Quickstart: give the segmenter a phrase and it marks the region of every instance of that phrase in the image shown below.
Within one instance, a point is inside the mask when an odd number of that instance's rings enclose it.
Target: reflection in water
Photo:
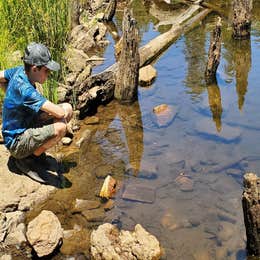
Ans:
[[[217,131],[220,132],[221,130],[221,121],[222,111],[221,94],[220,89],[217,84],[214,84],[207,86],[208,98],[209,106],[212,113],[212,117],[214,122],[215,122]]]
[[[235,42],[234,55],[234,66],[236,73],[236,89],[238,97],[238,106],[239,110],[242,110],[243,108],[244,103],[245,95],[247,91],[248,81],[248,74],[251,68],[251,44],[250,39],[248,40],[237,41]]]
[[[187,64],[186,85],[189,89],[193,97],[201,96],[199,95],[205,90],[204,75],[206,60],[206,54],[204,46],[205,46],[205,37],[206,35],[205,30],[205,26],[201,25],[200,27],[187,34],[185,37],[185,58],[188,64]]]
[[[125,105],[117,104],[117,111],[121,120],[123,127],[125,135],[128,148],[129,156],[129,161],[134,171],[134,175],[137,176],[140,168],[142,156],[143,154],[143,130],[142,117],[139,103],[138,101],[131,105]]]

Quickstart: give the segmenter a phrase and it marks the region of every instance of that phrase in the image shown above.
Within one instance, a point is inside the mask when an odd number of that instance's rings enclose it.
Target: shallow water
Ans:
[[[73,228],[74,224],[91,228],[97,224],[90,224],[80,215],[71,213],[71,203],[76,199],[94,199],[104,180],[95,177],[98,167],[102,166],[117,179],[122,181],[122,185],[115,198],[115,208],[106,213],[105,221],[115,222],[124,229],[132,229],[138,223],[157,237],[165,251],[164,259],[246,259],[245,238],[241,201],[243,174],[250,171],[258,173],[260,166],[260,146],[256,144],[260,137],[260,125],[258,121],[260,88],[259,68],[260,43],[259,39],[260,29],[257,21],[260,17],[260,5],[255,3],[251,40],[236,42],[231,38],[231,28],[227,20],[223,20],[222,57],[217,73],[217,84],[206,87],[204,80],[204,73],[211,31],[214,27],[216,15],[211,13],[197,28],[178,39],[154,64],[158,74],[155,82],[148,88],[139,88],[139,100],[133,106],[122,106],[113,101],[105,107],[100,106],[96,115],[100,118],[99,124],[91,126],[82,124],[82,132],[86,127],[92,131],[91,143],[78,152],[65,149],[65,162],[73,161],[77,163],[66,176],[73,185],[69,188],[60,190],[42,206],[51,210],[57,214],[65,229]],[[140,9],[140,5],[135,11],[142,37],[142,45],[160,33],[154,29],[155,19],[147,15],[148,7]],[[152,115],[153,107],[163,103],[173,105],[177,110],[177,115],[169,125],[161,128],[157,126]],[[131,185],[143,187],[137,195],[142,197],[152,189],[155,195],[153,203],[145,203],[122,199],[122,192]],[[103,52],[106,59],[105,64],[96,68],[94,72],[100,71],[114,62],[112,37],[108,36],[112,44]],[[137,169],[134,173],[126,174],[124,169],[129,163]],[[190,185],[187,190],[179,182],[181,175],[182,180]],[[225,1],[216,1],[226,8],[230,7]],[[120,24],[121,13],[118,11],[116,23]],[[78,248],[75,253],[83,252],[87,254],[86,250]],[[32,218],[37,212],[27,218]]]

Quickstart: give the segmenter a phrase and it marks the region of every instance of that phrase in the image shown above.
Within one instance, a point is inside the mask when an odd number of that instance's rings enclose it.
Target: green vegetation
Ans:
[[[12,53],[17,50],[23,51],[26,45],[30,42],[40,42],[48,46],[52,54],[53,59],[62,64],[62,60],[61,57],[65,47],[70,26],[70,16],[69,12],[70,0],[6,0],[0,0],[0,21],[2,25],[0,33],[0,69],[7,68],[21,63],[21,59],[9,59]],[[57,82],[62,79],[63,71],[52,75],[51,79],[44,85],[44,92],[48,98],[56,102],[56,90]]]

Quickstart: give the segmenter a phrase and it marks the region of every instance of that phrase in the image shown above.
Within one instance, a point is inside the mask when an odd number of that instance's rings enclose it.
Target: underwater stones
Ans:
[[[142,67],[139,71],[139,84],[142,86],[150,86],[153,82],[155,79],[157,75],[157,73],[153,66],[149,65]]]
[[[153,108],[153,116],[152,118],[155,124],[159,127],[166,127],[170,125],[175,118],[177,114],[177,108],[174,106],[165,104],[161,104]]]
[[[149,233],[139,224],[135,225],[135,230],[132,232],[123,230],[119,231],[114,225],[107,223],[99,226],[97,230],[94,230],[91,234],[90,240],[91,244],[91,253],[94,259],[98,260],[105,259],[149,259],[158,260],[162,254],[161,248],[159,242],[156,237]]]
[[[97,208],[99,209],[95,209],[87,210],[83,211],[82,214],[84,216],[88,222],[102,222],[104,220],[105,216],[104,210],[101,208]]]
[[[128,184],[125,188],[124,193],[123,191],[122,197],[123,199],[128,200],[137,201],[147,203],[154,203],[155,199],[155,189],[144,185],[145,184],[138,184],[134,183],[132,184]]]
[[[106,198],[107,199],[111,198],[114,194],[116,190],[117,181],[109,175],[108,175],[104,181],[104,182],[101,189],[99,196],[102,198]]]
[[[193,181],[190,177],[185,175],[186,174],[181,173],[180,175],[176,177],[175,181],[178,186],[179,186],[180,190],[185,192],[189,192],[193,191]]]
[[[109,199],[104,205],[103,207],[105,211],[108,211],[112,209],[113,207],[114,209],[115,203],[113,200]]]
[[[89,141],[90,143],[91,135],[91,131],[88,129],[86,129],[81,135],[81,136],[77,142],[75,143],[77,147],[81,148],[82,147],[86,145],[88,145]]]
[[[85,210],[89,210],[99,208],[101,204],[99,201],[93,200],[88,200],[76,199],[75,203],[74,204],[72,209],[72,213],[81,212]]]
[[[44,210],[28,224],[27,231],[26,235],[29,242],[36,252],[39,257],[45,256],[51,254],[59,244],[61,240],[63,235],[63,231],[60,223],[56,215],[50,211]]]
[[[94,125],[99,124],[100,120],[99,117],[95,116],[90,116],[92,117],[88,117],[84,120],[84,124],[89,125]]]
[[[207,118],[206,118],[199,121],[195,124],[195,131],[199,133],[200,134],[210,137],[216,138],[225,142],[233,142],[237,140],[238,140],[241,135],[241,133],[240,129],[224,124],[222,124],[222,129],[219,133],[217,130],[214,123],[211,119]]]
[[[112,173],[113,167],[111,165],[105,164],[101,164],[103,165],[98,165],[94,170],[94,172],[95,176],[99,179],[104,179],[109,175],[113,175]]]

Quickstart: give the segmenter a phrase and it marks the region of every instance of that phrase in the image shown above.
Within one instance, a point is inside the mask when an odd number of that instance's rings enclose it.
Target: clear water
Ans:
[[[103,165],[111,167],[115,178],[122,181],[122,187],[116,195],[114,208],[106,213],[105,221],[117,221],[123,229],[133,229],[138,222],[146,229],[157,237],[165,251],[164,259],[246,259],[246,241],[241,202],[243,175],[247,172],[260,172],[260,147],[258,143],[260,136],[259,104],[260,88],[259,66],[260,48],[260,27],[258,21],[260,17],[260,3],[254,3],[254,19],[251,39],[238,43],[231,38],[231,28],[227,20],[223,21],[222,51],[221,60],[217,73],[217,84],[206,87],[204,80],[204,74],[211,31],[214,27],[216,15],[212,13],[195,29],[179,38],[154,64],[158,74],[155,82],[148,88],[138,88],[139,101],[131,106],[122,106],[113,101],[106,106],[99,107],[97,115],[100,119],[100,124],[91,127],[93,135],[91,144],[85,149],[66,157],[67,161],[76,161],[77,165],[67,176],[73,186],[59,191],[42,206],[51,210],[57,214],[65,229],[72,228],[75,223],[92,228],[81,216],[70,213],[71,203],[76,199],[97,199],[95,196],[104,181],[95,177],[96,168]],[[147,9],[138,7],[134,10],[141,32],[141,46],[160,33],[153,29],[155,20],[147,15]],[[152,119],[153,107],[161,104],[173,105],[178,111],[174,120],[166,127],[159,128]],[[141,185],[146,188],[138,190],[140,196],[146,195],[146,189],[152,189],[155,193],[154,203],[145,203],[122,199],[122,194],[128,185]],[[101,66],[96,68],[93,72],[99,72],[114,62],[113,38],[108,36],[111,42],[103,54],[107,61]],[[124,168],[130,163],[137,168],[137,175],[125,174]],[[226,12],[230,13],[227,1],[216,1]],[[122,13],[118,12],[116,23],[120,25]],[[188,190],[183,189],[182,182],[191,185]],[[151,170],[147,174],[147,164]],[[83,130],[90,126],[83,126]]]

